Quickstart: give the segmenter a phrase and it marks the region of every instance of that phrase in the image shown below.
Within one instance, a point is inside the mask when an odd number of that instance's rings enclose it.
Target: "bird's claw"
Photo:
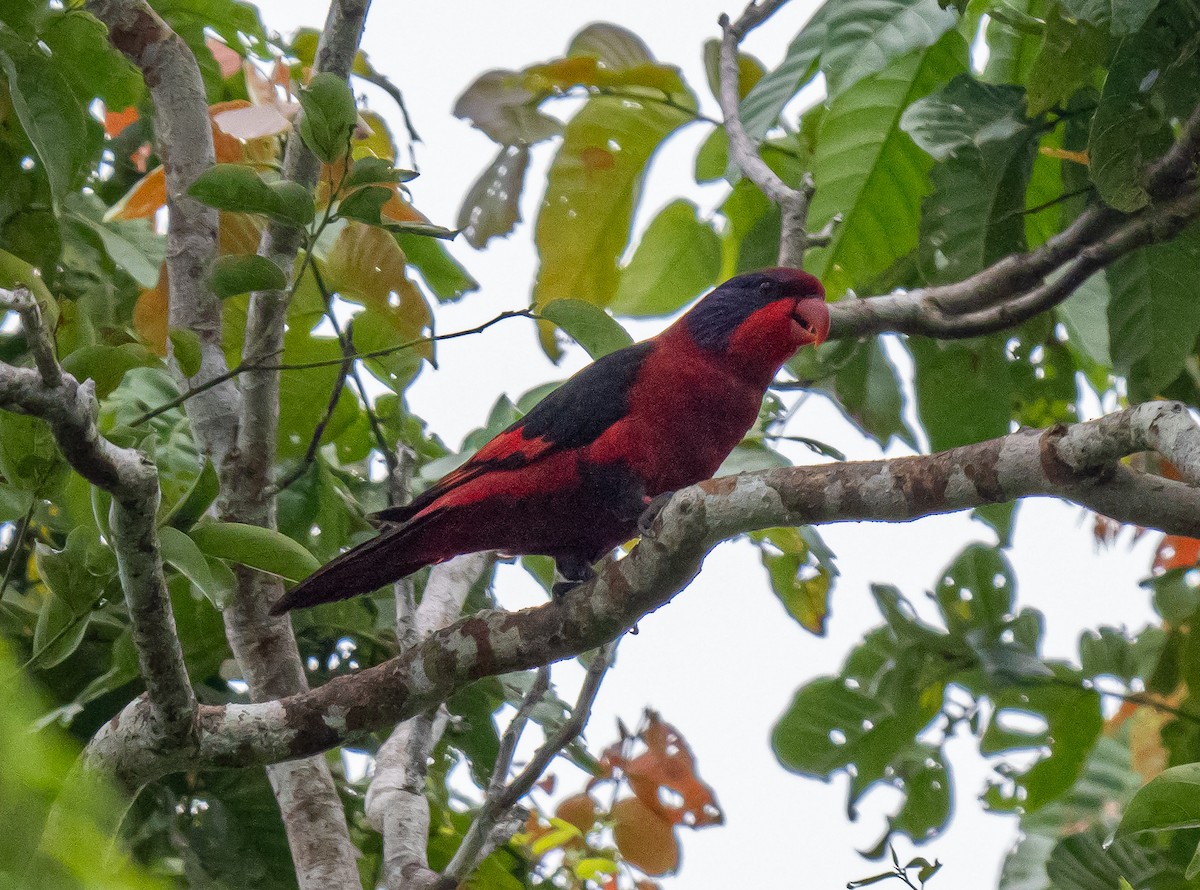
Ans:
[[[646,505],[639,517],[637,523],[639,535],[647,535],[655,520],[674,494],[673,490],[661,493],[644,501]]]

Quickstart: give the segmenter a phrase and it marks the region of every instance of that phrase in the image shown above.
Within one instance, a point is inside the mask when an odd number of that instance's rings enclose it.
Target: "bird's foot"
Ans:
[[[652,498],[644,498],[645,507],[639,517],[637,523],[639,535],[646,535],[650,530],[655,520],[674,494],[674,490],[658,494]]]
[[[579,585],[595,577],[596,573],[591,563],[583,559],[574,557],[558,557],[555,562],[556,566],[556,579],[551,589],[552,597],[556,600],[560,599],[568,592]]]

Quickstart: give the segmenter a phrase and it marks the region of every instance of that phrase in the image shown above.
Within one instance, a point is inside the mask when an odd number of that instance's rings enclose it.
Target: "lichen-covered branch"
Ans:
[[[216,162],[204,83],[196,59],[186,44],[144,0],[89,0],[87,8],[108,26],[110,41],[142,71],[153,100],[156,149],[165,170],[168,212],[167,233],[167,274],[169,290],[169,327],[194,331],[200,339],[201,359],[199,371],[185,382],[197,388],[228,374],[222,343],[221,304],[208,286],[210,268],[217,254],[218,212],[188,196],[187,191],[196,178]],[[227,379],[206,389],[187,408],[199,444],[219,469],[235,443],[239,396],[236,386]]]
[[[164,577],[156,526],[159,491],[157,473],[151,461],[135,449],[119,448],[102,437],[96,425],[97,405],[91,380],[81,384],[59,366],[49,331],[44,327],[37,302],[27,288],[19,287],[14,291],[0,290],[0,307],[18,312],[36,367],[32,369],[0,364],[0,409],[34,415],[45,420],[68,463],[88,481],[113,495],[109,531],[130,616],[132,637],[148,692],[146,730],[152,745],[191,745],[197,704],[183,658]]]
[[[790,187],[763,161],[754,142],[746,132],[740,117],[740,79],[738,59],[738,45],[749,31],[761,24],[783,5],[787,0],[753,0],[735,23],[725,14],[718,19],[722,30],[718,64],[719,83],[718,96],[729,144],[730,157],[747,178],[781,209],[782,227],[778,265],[797,268],[802,265],[804,254],[811,241],[806,229],[809,206],[814,190],[811,174],[806,173],[799,189]]]
[[[308,692],[261,704],[201,708],[199,745],[190,756],[159,756],[142,745],[135,731],[141,705],[135,702],[117,718],[121,732],[111,725],[94,739],[89,755],[111,761],[111,768],[127,776],[150,778],[185,767],[241,766],[309,755],[429,710],[465,684],[480,677],[536,667],[601,646],[635,625],[641,617],[667,603],[692,580],[709,550],[721,541],[758,528],[853,521],[903,521],[1031,496],[1066,498],[1120,521],[1200,538],[1200,487],[1133,471],[1120,464],[1121,457],[1151,449],[1160,450],[1192,480],[1200,476],[1200,429],[1180,403],[1152,402],[1091,422],[1018,432],[999,438],[926,456],[784,468],[711,480],[676,493],[630,556],[601,564],[597,576],[550,604],[517,612],[484,611],[459,620],[397,658]]]
[[[355,851],[350,839],[342,804],[324,758],[316,757],[267,769],[284,820],[301,890],[360,887]],[[255,702],[303,693],[308,684],[288,619],[269,616],[269,606],[281,593],[278,579],[244,568],[237,570],[237,589],[224,614],[226,634]],[[275,529],[276,521],[273,479],[279,412],[279,371],[249,369],[241,378],[241,403],[235,454],[221,480],[220,511],[224,519]],[[369,0],[332,0],[316,53],[315,71],[347,76],[361,40]],[[287,291],[254,292],[249,306],[242,365],[253,367],[273,362],[282,352],[287,306]],[[258,250],[284,271],[292,271],[304,233],[295,227],[271,221]],[[299,138],[298,121],[287,141],[281,176],[310,190],[315,185],[320,163]]]
[[[365,808],[368,820],[384,839],[384,881],[388,890],[433,886],[439,876],[429,869],[426,852],[430,819],[425,791],[428,758],[440,738],[445,725],[445,715],[437,709],[412,716],[398,725],[375,756],[375,772],[367,794]],[[397,636],[404,652],[458,618],[469,592],[486,570],[490,558],[482,553],[459,557],[434,567],[426,584],[420,606],[408,613],[406,592],[398,589],[398,619]]]

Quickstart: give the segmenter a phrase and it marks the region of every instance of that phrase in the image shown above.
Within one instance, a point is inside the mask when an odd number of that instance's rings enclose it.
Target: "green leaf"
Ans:
[[[1106,279],[1112,295],[1108,305],[1108,322],[1114,371],[1128,377],[1131,400],[1141,401],[1155,395],[1182,371],[1185,359],[1193,353],[1195,341],[1200,329],[1200,301],[1195,299],[1194,287],[1195,271],[1200,260],[1200,226],[1192,225],[1174,240],[1148,246],[1115,261],[1106,269]]]
[[[775,124],[782,110],[792,98],[817,72],[817,63],[826,42],[827,23],[833,4],[822,4],[791,42],[780,65],[762,77],[741,102],[740,110],[744,128],[752,139],[760,141]]]
[[[849,287],[862,285],[885,270],[917,245],[921,199],[927,191],[930,159],[898,126],[904,108],[967,67],[967,46],[955,31],[930,48],[901,58],[888,69],[861,82],[838,97],[827,110],[821,122],[812,167],[816,190],[811,207],[811,229],[820,229],[838,212],[844,217],[829,247],[810,250],[805,267],[824,281],[828,292],[836,299]]]
[[[1191,47],[1200,22],[1200,14],[1185,4],[1165,4],[1158,9],[1135,36],[1121,42],[1112,58],[1096,112],[1093,117],[1088,148],[1090,177],[1106,203],[1118,210],[1132,213],[1150,200],[1141,179],[1146,167],[1170,145],[1173,135],[1168,121],[1172,115],[1185,116],[1194,104],[1194,84],[1200,76],[1200,63]]]
[[[941,450],[1008,434],[1013,402],[1013,383],[1003,337],[993,336],[977,340],[942,343],[922,338],[909,339],[908,345],[915,362],[915,390],[919,418],[928,435],[932,450]]]
[[[1098,890],[1103,887],[1117,890],[1177,885],[1179,867],[1173,867],[1166,855],[1148,850],[1134,841],[1120,839],[1110,844],[1105,844],[1107,831],[1103,826],[1095,826],[1089,830],[1068,835],[1058,842],[1046,863],[1046,874],[1055,890]],[[1167,882],[1159,883],[1159,878],[1167,878]]]
[[[299,99],[303,112],[299,122],[299,132],[304,142],[318,158],[326,163],[333,163],[348,151],[351,134],[357,122],[358,113],[353,94],[343,78],[328,72],[323,72],[314,76],[307,87],[301,89]]]
[[[1136,792],[1127,806],[1116,831],[1117,838],[1126,837],[1145,832],[1157,832],[1200,827],[1200,762],[1168,768]]]
[[[41,492],[44,496],[53,486],[53,482],[66,473],[66,465],[47,425],[41,419],[26,415],[20,415],[5,411],[0,413],[0,473],[10,485],[31,492]]]
[[[164,237],[156,233],[146,220],[116,221],[107,221],[91,218],[88,211],[97,209],[94,205],[86,206],[72,194],[65,203],[74,210],[68,217],[88,227],[97,235],[110,259],[132,277],[141,288],[151,288],[157,284],[166,251],[166,241]]]
[[[273,530],[236,522],[202,522],[194,527],[190,533],[191,538],[205,555],[235,562],[296,582],[301,581],[318,568],[319,564],[309,551],[293,540]]]
[[[102,587],[101,576],[111,576],[115,571],[115,564],[110,563],[103,569],[98,569],[99,574],[93,574],[89,569],[88,551],[91,545],[101,546],[97,532],[81,526],[70,533],[62,550],[55,550],[39,541],[34,547],[34,560],[38,575],[44,585],[75,614],[83,614],[91,609]],[[92,560],[92,567],[96,568],[96,561]]]
[[[885,447],[895,438],[912,445],[915,438],[903,416],[902,392],[897,372],[877,338],[873,338],[856,346],[851,358],[839,367],[832,385],[837,397],[833,402],[860,430]]]
[[[276,181],[268,185],[275,197],[275,210],[268,211],[269,215],[296,226],[303,227],[315,218],[315,206],[312,194],[298,183],[287,181]]]
[[[202,349],[199,335],[194,331],[189,329],[171,328],[168,333],[171,348],[171,352],[181,371],[185,377],[192,377],[200,371],[202,358]]]
[[[880,73],[911,51],[931,47],[956,24],[958,16],[934,0],[842,0],[832,6],[825,20],[827,29],[820,66],[826,75],[828,96],[833,100],[864,78]]]
[[[268,184],[252,167],[236,164],[217,164],[197,177],[188,191],[189,195],[210,206],[222,210],[264,214],[294,225],[305,225],[313,219],[315,212],[311,195],[296,183],[279,182]]]
[[[155,367],[161,365],[161,359],[146,347],[136,343],[126,343],[119,346],[97,344],[76,349],[62,359],[63,368],[79,380],[92,379],[95,385],[97,398],[106,398],[121,382],[128,371],[138,367]]]
[[[210,286],[217,297],[223,299],[239,294],[260,291],[282,290],[287,287],[287,278],[282,269],[268,258],[253,254],[247,255],[225,255],[217,257],[213,264],[210,275]]]
[[[13,110],[28,138],[47,177],[56,203],[61,203],[73,189],[77,175],[96,141],[89,137],[89,118],[60,69],[59,60],[53,60],[37,46],[27,42],[5,25],[0,24],[0,68],[5,76]]]
[[[164,526],[159,529],[160,544],[163,561],[171,565],[183,575],[219,610],[223,609],[233,590],[217,582],[203,553],[191,537],[179,530],[170,526]]]
[[[901,115],[900,125],[913,141],[937,161],[946,161],[966,148],[980,149],[989,143],[1006,142],[1029,131],[1030,125],[1026,115],[1024,92],[1020,87],[1008,85],[989,85],[968,74],[959,74],[943,87],[912,103]]]
[[[863,727],[877,724],[889,714],[886,705],[860,689],[852,688],[840,677],[823,677],[800,688],[788,709],[776,724],[772,733],[772,746],[777,758],[786,769],[810,776],[824,778],[856,760],[855,744],[869,731]]]
[[[579,344],[594,359],[633,344],[632,338],[615,320],[602,309],[585,301],[573,299],[552,301],[540,311],[541,316],[561,329]]]
[[[90,606],[77,612],[61,598],[52,595],[45,598],[39,612],[33,638],[33,650],[35,657],[32,667],[41,670],[47,670],[60,664],[72,655],[82,642],[86,634],[92,613]]]
[[[1060,0],[1064,10],[1071,18],[1081,20],[1108,32],[1115,36],[1127,36],[1135,33],[1141,28],[1154,9],[1155,3],[1144,0]]]
[[[608,304],[616,292],[619,274],[618,262],[629,240],[630,228],[648,161],[661,142],[672,132],[691,118],[688,112],[659,102],[601,96],[589,100],[567,126],[562,144],[550,167],[546,193],[536,225],[535,239],[541,262],[531,300],[539,308],[561,298],[579,299],[601,307]],[[553,358],[559,354],[548,331],[543,328],[542,347]],[[676,95],[687,107],[694,107],[694,99],[679,80]]]
[[[966,547],[945,571],[935,590],[937,601],[947,626],[953,634],[965,635],[974,631],[982,631],[987,638],[995,638],[1005,626],[1014,608],[1014,580],[1012,568],[1001,550],[979,544],[973,544]]]
[[[219,494],[219,481],[211,461],[205,460],[200,472],[187,492],[178,502],[162,515],[159,525],[169,525],[181,531],[187,531],[203,516]]]
[[[699,209],[689,201],[680,199],[666,206],[650,223],[628,265],[622,270],[617,290],[609,307],[615,314],[633,317],[652,317],[672,314],[715,283],[720,270],[721,254],[720,240],[710,223],[699,220]]]
[[[53,327],[58,318],[58,304],[56,299],[47,287],[41,273],[29,263],[7,251],[0,249],[0,286],[11,289],[23,285],[29,288],[36,298],[42,310],[44,319],[49,326]]]
[[[1037,146],[1036,133],[1026,131],[1007,140],[987,142],[982,148],[965,147],[945,162],[934,167],[931,173],[932,192],[922,204],[920,265],[924,278],[931,283],[957,282],[981,270],[1002,258],[1025,249],[1025,196]]]
[[[348,173],[341,182],[339,188],[343,194],[347,194],[358,188],[369,185],[395,184],[410,181],[418,175],[412,171],[395,169],[389,161],[383,158],[369,155],[355,160]]]
[[[441,303],[453,302],[468,293],[479,289],[479,284],[451,254],[441,240],[417,234],[395,232],[393,236],[403,252],[409,266],[417,269],[428,288]]]
[[[1044,19],[1051,5],[1050,0],[1005,0],[989,6],[989,20],[986,31],[986,39],[990,52],[983,74],[985,80],[995,83],[1025,83],[1041,45],[1045,25]]]
[[[144,94],[144,83],[141,73],[126,57],[112,46],[105,26],[91,14],[79,9],[50,13],[38,36],[50,49],[61,73],[71,85],[81,103],[87,106],[93,98],[100,98],[108,109],[117,111],[136,105]]]
[[[1107,61],[1109,39],[1103,31],[1079,16],[1065,17],[1055,8],[1047,18],[1042,42],[1028,77],[1028,103],[1030,116],[1041,115],[1069,99],[1079,88],[1091,84],[1095,70]],[[1148,12],[1151,5],[1135,1]]]
[[[521,219],[519,205],[529,159],[528,145],[505,145],[500,150],[495,160],[480,176],[468,191],[459,212],[457,225],[470,245],[481,250],[492,238],[507,236]]]
[[[1078,287],[1072,295],[1056,309],[1057,316],[1067,330],[1068,341],[1095,363],[1104,367],[1112,366],[1112,359],[1109,350],[1109,323],[1108,318],[1110,295],[1107,277],[1099,271]]]
[[[367,186],[342,199],[337,206],[337,216],[344,218],[353,219],[369,225],[378,226],[382,225],[382,208],[391,198],[393,194],[392,189],[376,186]]]
[[[761,560],[767,570],[772,589],[788,613],[804,628],[816,636],[824,636],[828,612],[828,597],[831,587],[832,575],[829,569],[816,563],[812,557],[807,543],[796,528],[777,528],[751,533],[751,539],[767,546],[759,546]]]

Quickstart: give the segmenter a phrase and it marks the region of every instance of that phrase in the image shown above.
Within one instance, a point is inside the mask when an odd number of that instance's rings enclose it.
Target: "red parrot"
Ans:
[[[710,477],[756,421],[766,389],[784,362],[800,347],[825,341],[831,323],[822,286],[812,274],[779,268],[734,277],[716,288],[660,335],[604,356],[574,375],[465,462],[407,505],[375,514],[386,525],[381,534],[337,557],[286,593],[271,611],[275,614],[365,593],[456,555],[488,550],[553,556],[563,577],[576,582],[591,577],[591,564],[637,533],[639,519],[653,499]]]

